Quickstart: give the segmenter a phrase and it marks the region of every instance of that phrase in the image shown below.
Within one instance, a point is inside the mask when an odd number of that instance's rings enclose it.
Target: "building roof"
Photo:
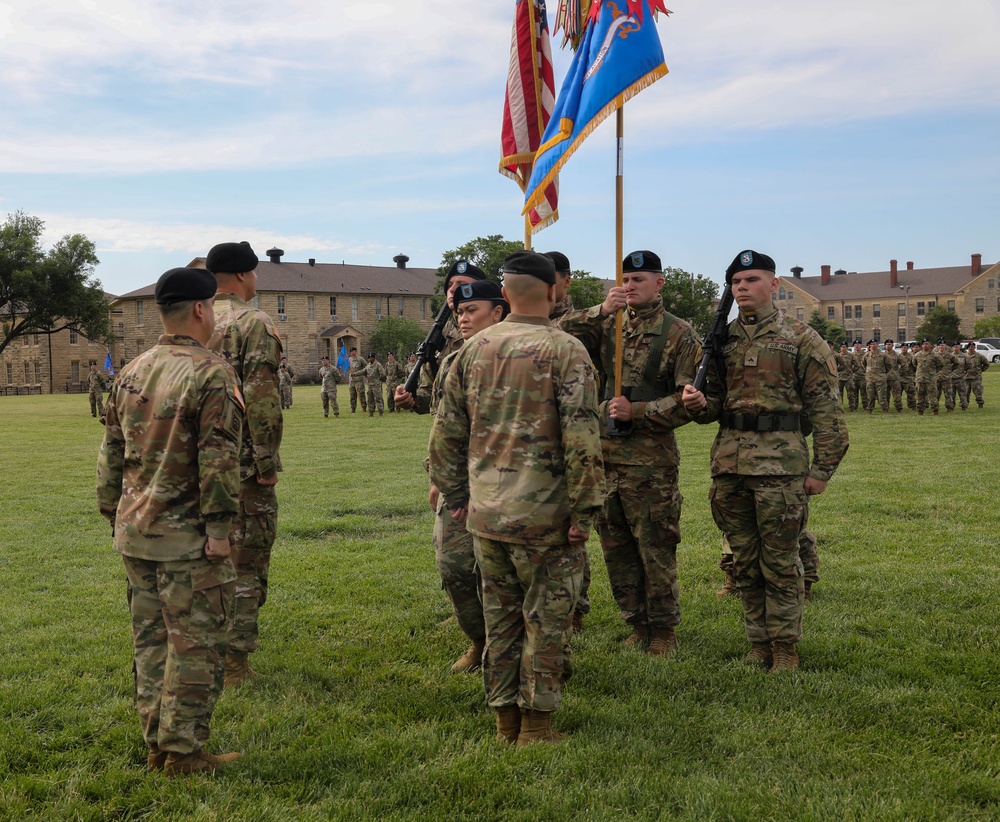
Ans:
[[[406,268],[328,263],[308,263],[260,261],[256,268],[259,292],[297,292],[343,294],[369,294],[428,297],[433,296],[438,279],[437,269],[421,268]],[[154,283],[120,296],[116,300],[154,296]]]
[[[781,276],[782,285],[794,285],[819,301],[880,299],[900,299],[905,292],[910,297],[926,296],[931,297],[959,292],[978,277],[999,264],[983,265],[974,277],[969,265],[949,267],[920,269],[903,269],[897,271],[897,286],[891,287],[891,271],[857,272],[830,275],[828,284],[822,285],[822,276],[808,277]],[[908,292],[903,287],[907,286],[911,286]]]

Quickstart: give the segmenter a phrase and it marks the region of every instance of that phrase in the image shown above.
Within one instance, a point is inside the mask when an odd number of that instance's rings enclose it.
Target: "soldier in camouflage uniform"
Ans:
[[[865,387],[864,380],[865,368],[864,359],[865,353],[860,340],[856,340],[851,356],[852,368],[851,378],[848,384],[848,411],[859,411],[859,396],[861,400],[860,406],[864,406],[865,394]]]
[[[939,396],[937,378],[938,373],[943,367],[943,363],[937,351],[933,349],[929,340],[925,338],[921,344],[921,350],[914,355],[915,380],[917,392],[917,411],[919,415],[923,415],[925,410],[930,406],[935,416],[939,414]]]
[[[734,574],[740,591],[747,637],[753,643],[748,659],[770,666],[771,671],[794,670],[800,664],[795,644],[801,639],[804,596],[804,572],[799,555],[799,537],[808,518],[808,497],[822,493],[848,448],[845,414],[836,399],[836,368],[829,348],[812,328],[777,309],[771,299],[777,287],[774,260],[750,249],[738,254],[727,270],[727,279],[739,308],[739,316],[727,326],[729,339],[720,355],[726,373],[721,375],[719,361],[710,371],[705,394],[686,386],[683,401],[699,422],[720,421],[719,431],[712,448],[710,500],[714,519],[730,543],[734,556]],[[812,465],[802,423],[813,436]]]
[[[612,590],[622,616],[631,629],[626,645],[647,645],[650,656],[667,655],[678,647],[675,630],[681,619],[676,561],[682,499],[678,486],[679,452],[673,430],[690,421],[691,416],[680,400],[683,387],[694,380],[701,343],[690,325],[664,310],[660,290],[664,283],[660,258],[646,250],[630,253],[623,262],[623,286],[611,288],[603,304],[562,318],[559,326],[582,341],[593,359],[600,364],[604,388],[601,419],[613,419],[626,432],[610,435],[606,429],[601,432],[607,487],[606,503],[597,523]],[[615,314],[624,308],[622,395],[614,395]]]
[[[278,375],[282,346],[269,315],[248,303],[256,294],[256,255],[247,242],[219,244],[210,249],[205,266],[215,274],[219,285],[215,306],[217,323],[208,347],[226,358],[241,379],[246,408],[240,455],[240,509],[233,535],[234,559],[237,575],[234,612],[226,663],[226,687],[238,686],[247,678],[259,676],[249,665],[249,655],[259,648],[258,610],[266,603],[271,552],[276,535],[278,506],[275,486],[282,468],[279,453],[283,430],[283,421],[278,385]]]
[[[974,395],[979,408],[984,408],[982,372],[989,368],[990,364],[986,357],[978,353],[974,342],[970,342],[966,347],[964,372],[966,383],[966,405],[968,405],[969,398]]]
[[[818,568],[820,564],[817,549],[817,538],[807,529],[803,529],[798,538],[799,556],[803,568],[804,596],[806,600],[810,600],[812,588],[819,580]],[[722,541],[722,557],[719,566],[725,575],[725,584],[716,593],[717,598],[721,599],[727,596],[739,596],[739,591],[733,577],[733,553],[727,539],[724,535]]]
[[[953,358],[949,347],[943,339],[939,338],[936,349],[940,359],[939,369],[936,377],[938,401],[944,396],[946,410],[951,413],[954,409],[954,396],[951,377],[953,366]]]
[[[358,355],[357,347],[352,347],[349,352],[348,369],[349,393],[351,412],[355,414],[357,405],[359,400],[363,412],[367,411],[365,371],[367,367],[365,360]]]
[[[120,552],[127,577],[134,648],[134,700],[148,748],[147,770],[165,770],[169,776],[210,771],[239,757],[236,753],[214,756],[204,751],[214,707],[221,691],[235,576],[230,554],[233,521],[238,512],[238,460],[243,411],[237,377],[226,361],[204,348],[214,327],[215,278],[203,269],[168,270],[157,282],[155,293],[165,331],[155,346],[136,357],[119,375],[108,402],[106,427],[97,467],[98,510],[112,523],[115,548]]]
[[[370,353],[364,374],[367,388],[367,406],[370,416],[373,417],[377,408],[379,416],[383,416],[384,410],[384,405],[382,384],[386,381],[386,372],[384,366],[378,361],[375,353]]]
[[[847,347],[846,343],[842,343],[839,348],[839,352],[834,354],[838,372],[838,395],[842,405],[846,407],[845,402],[845,398],[848,384],[853,375],[853,356]]]
[[[866,409],[869,413],[873,413],[876,401],[881,407],[884,414],[888,413],[889,403],[887,392],[887,377],[891,364],[889,359],[884,352],[879,351],[877,341],[873,339],[868,342],[868,350],[865,356]]]
[[[332,365],[329,357],[324,356],[319,371],[321,382],[321,395],[324,417],[328,418],[331,405],[335,417],[339,417],[339,407],[337,399],[337,379],[340,374],[339,369]]]
[[[291,389],[295,379],[295,373],[292,367],[288,362],[287,357],[283,356],[280,361],[280,366],[284,366],[289,378],[289,386],[287,403],[286,407],[290,408],[292,404],[292,391]]]
[[[893,339],[886,339],[884,345],[887,364],[886,387],[887,401],[891,397],[895,411],[900,414],[903,408],[900,371],[901,363],[899,353],[894,350],[894,343]]]
[[[965,380],[965,374],[966,360],[960,342],[956,341],[953,345],[951,353],[952,359],[952,385],[953,407],[960,405],[963,411],[967,411],[969,398],[967,391],[967,384]]]
[[[406,373],[403,365],[397,361],[394,353],[389,352],[387,356],[387,361],[384,367],[386,378],[385,382],[386,406],[389,413],[395,412],[395,404],[394,397],[396,389],[405,378]]]
[[[600,447],[596,379],[589,356],[581,343],[551,325],[548,316],[554,302],[555,269],[547,257],[527,251],[509,255],[504,262],[504,293],[513,308],[509,319],[474,336],[452,361],[430,438],[430,473],[456,520],[465,520],[474,537],[476,558],[480,568],[487,637],[484,671],[488,704],[497,711],[497,738],[522,746],[535,741],[556,742],[562,737],[551,728],[551,715],[559,707],[563,684],[572,671],[569,642],[573,610],[583,577],[583,547],[604,499],[604,481]]]
[[[103,417],[104,413],[103,394],[107,387],[107,383],[104,374],[98,370],[96,362],[91,361],[89,375],[88,374],[89,399],[91,411],[93,417]]]
[[[900,377],[901,391],[906,394],[907,403],[907,408],[911,410],[916,410],[915,368],[913,354],[905,343],[901,345],[899,357],[899,373]]]
[[[463,656],[452,665],[452,673],[471,672],[481,667],[486,635],[480,589],[481,581],[476,562],[472,536],[462,523],[455,522],[437,488],[431,484],[429,501],[436,514],[434,533],[435,561],[445,590],[452,604],[457,622],[471,643]],[[509,307],[502,297],[500,286],[490,280],[459,284],[451,299],[463,340],[501,321],[508,313]],[[453,351],[443,360],[432,385],[428,387],[422,379],[415,397],[399,386],[395,392],[399,409],[412,409],[421,414],[434,413],[440,400],[445,378],[457,351]]]
[[[292,385],[291,378],[285,365],[281,364],[278,371],[280,403],[282,409],[290,408],[292,403]]]

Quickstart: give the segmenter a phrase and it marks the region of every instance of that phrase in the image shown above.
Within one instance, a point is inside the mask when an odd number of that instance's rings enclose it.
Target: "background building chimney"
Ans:
[[[398,254],[392,259],[396,264],[397,268],[402,269],[406,269],[406,264],[410,258],[403,254]]]
[[[831,265],[821,265],[821,285],[825,286],[829,284],[831,275]]]
[[[898,285],[898,262],[894,259],[890,259],[890,288],[896,288]]]
[[[914,270],[914,262],[912,261],[907,261],[906,266],[908,271],[910,271]]]
[[[795,266],[790,269],[791,273],[792,273],[794,278],[801,278],[801,275],[804,269],[800,266]]]
[[[308,262],[311,267],[314,267],[316,262],[315,258],[309,258]]]
[[[284,254],[284,250],[274,247],[266,252],[269,257],[271,263],[281,264],[281,258]]]
[[[846,275],[847,273],[848,272],[844,269],[839,269],[833,272],[835,276]]]
[[[975,277],[981,273],[982,265],[981,263],[982,255],[978,253],[971,255],[971,276]]]

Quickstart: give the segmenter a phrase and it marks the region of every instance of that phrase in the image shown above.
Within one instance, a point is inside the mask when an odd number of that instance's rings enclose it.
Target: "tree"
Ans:
[[[719,297],[719,286],[713,281],[701,275],[695,275],[680,269],[668,267],[663,270],[665,283],[660,292],[663,299],[665,309],[676,316],[689,322],[697,332],[703,335],[708,332],[715,315],[715,304]]]
[[[492,280],[502,283],[502,262],[509,254],[524,250],[523,243],[515,241],[507,241],[500,235],[490,235],[484,238],[479,237],[453,250],[444,252],[437,274],[440,279],[436,290],[441,294],[444,278],[454,262],[464,259],[478,266]]]
[[[818,310],[814,310],[811,315],[808,325],[816,331],[825,340],[830,340],[834,348],[838,348],[846,339],[846,332],[844,328],[823,318]]]
[[[973,334],[974,338],[989,337],[1000,337],[1000,315],[996,315],[991,317],[980,319],[975,322]]]
[[[9,215],[0,228],[0,352],[16,339],[29,334],[52,334],[68,328],[76,329],[89,339],[106,341],[110,335],[109,305],[99,282],[91,276],[98,262],[94,244],[82,234],[66,235],[47,253],[40,245],[44,222],[19,211]]]
[[[589,308],[602,302],[606,296],[603,280],[585,271],[573,270],[568,291],[575,310]]]
[[[378,321],[369,342],[370,350],[382,354],[390,352],[394,353],[398,359],[402,360],[415,350],[426,334],[422,327],[415,320],[399,317],[385,317]]]
[[[937,306],[925,318],[915,332],[918,339],[928,338],[935,343],[939,338],[951,342],[961,339],[960,328],[960,319],[958,315],[942,306]]]

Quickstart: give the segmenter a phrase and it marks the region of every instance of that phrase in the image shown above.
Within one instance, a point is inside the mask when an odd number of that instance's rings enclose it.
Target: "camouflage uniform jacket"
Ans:
[[[859,381],[863,382],[866,374],[866,365],[867,351],[860,351],[855,350],[853,353],[853,373],[852,377],[855,381]]]
[[[847,355],[837,352],[833,352],[834,359],[837,369],[838,380],[843,381],[847,380],[848,368],[848,364]]]
[[[950,381],[953,367],[954,356],[950,350],[942,351],[938,348],[938,355],[940,359],[940,365],[937,374],[937,379],[942,382]]]
[[[384,367],[387,383],[397,384],[405,377],[406,373],[402,364],[398,360],[387,361]]]
[[[279,368],[278,378],[279,376],[279,388],[284,389],[291,389],[292,385],[291,376],[288,372],[287,368]]]
[[[282,347],[270,317],[265,313],[232,294],[219,291],[215,300],[216,327],[208,345],[209,349],[222,355],[234,369],[241,381],[246,410],[240,461],[241,481],[256,476],[269,478],[282,470],[279,453],[283,430],[283,419],[279,394],[278,373]]]
[[[943,362],[939,353],[933,349],[927,352],[920,351],[913,357],[915,365],[915,377],[917,382],[935,382],[937,378],[938,372],[943,370],[944,366]]]
[[[692,383],[700,360],[700,341],[690,325],[665,311],[659,295],[653,302],[636,310],[627,310],[623,320],[623,389],[638,387],[642,382],[653,343],[662,332],[665,323],[670,323],[658,368],[658,384],[667,384],[669,393],[653,400],[632,402],[634,431],[626,437],[608,437],[602,427],[602,444],[605,463],[611,464],[673,467],[679,464],[680,456],[673,431],[693,418],[680,401],[683,386]],[[561,317],[559,327],[582,341],[608,381],[614,380],[614,354],[615,316],[603,317],[600,305]],[[607,400],[599,408],[601,420],[607,418]]]
[[[100,370],[89,373],[88,379],[89,391],[91,393],[103,393],[103,391],[107,390],[107,381],[104,374]]]
[[[707,409],[696,416],[698,422],[707,422],[719,419],[723,411],[755,415],[779,415],[798,416],[803,420],[800,429],[791,431],[746,431],[721,426],[712,447],[711,475],[735,474],[755,476],[776,475],[804,475],[828,482],[849,447],[846,420],[837,396],[835,364],[828,346],[816,332],[804,323],[793,319],[772,305],[758,312],[758,323],[746,326],[737,318],[728,327],[729,339],[723,350],[727,370],[725,386],[721,384],[714,366],[710,368],[706,389]],[[813,451],[811,468],[807,443],[803,428],[813,434]]]
[[[965,356],[961,353],[951,352],[951,377],[953,382],[958,381],[964,378],[966,363]]]
[[[974,379],[982,374],[982,372],[988,369],[990,364],[986,357],[976,352],[967,351],[965,357],[965,368],[964,373],[966,379]]]
[[[440,361],[437,375],[432,379],[429,371],[426,367],[422,369],[416,392],[413,398],[415,404],[412,410],[419,414],[435,413],[440,402],[445,378],[455,357],[460,349],[456,349]]]
[[[331,365],[329,366],[321,366],[319,370],[319,374],[321,381],[321,390],[328,393],[336,390],[337,378],[340,374],[339,369]]]
[[[564,545],[570,524],[588,532],[603,504],[605,492],[599,433],[596,377],[589,357],[582,344],[540,317],[512,314],[506,320],[473,336],[452,361],[443,383],[443,392],[430,437],[430,477],[451,507],[468,504],[467,529],[477,535],[499,541],[537,545]]]
[[[567,294],[566,299],[556,302],[550,314],[549,318],[557,327],[561,327],[560,320],[567,315],[575,312],[571,296]]]
[[[884,381],[887,377],[888,373],[891,369],[891,364],[889,358],[884,352],[876,351],[868,351],[866,354],[865,367],[865,376],[866,380]]]
[[[365,372],[367,368],[367,362],[359,356],[349,357],[349,361],[348,369],[350,382],[359,385],[365,383]]]
[[[376,360],[367,365],[364,372],[365,380],[368,386],[379,387],[381,383],[386,381],[386,372],[384,366]]]
[[[229,536],[231,522],[239,509],[239,446],[244,411],[236,374],[226,361],[187,336],[162,335],[156,345],[139,355],[122,370],[112,387],[104,438],[97,463],[97,496],[99,509],[114,525],[114,547],[125,556],[160,562],[201,558],[207,535],[219,539]]]
[[[849,381],[854,379],[855,365],[855,354],[849,350],[847,353],[840,355],[840,361],[838,361],[838,367],[842,361],[843,365],[838,372],[838,380]]]
[[[890,352],[886,351],[884,354],[887,368],[886,375],[889,381],[899,381],[900,377],[901,362],[900,355],[895,351]]]
[[[900,379],[904,381],[912,381],[914,377],[915,373],[914,355],[908,351],[907,353],[899,355],[899,369]]]

